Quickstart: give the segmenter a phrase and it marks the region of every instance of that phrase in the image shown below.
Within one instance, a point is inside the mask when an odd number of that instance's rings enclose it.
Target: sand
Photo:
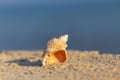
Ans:
[[[63,64],[56,64],[48,66],[44,66],[43,67],[41,59],[42,61],[41,54],[42,56],[42,51],[4,51],[0,53],[0,80],[120,80],[120,54],[104,54],[106,53],[101,54],[97,51],[82,51],[72,50],[68,50],[68,58],[69,58],[67,62]]]

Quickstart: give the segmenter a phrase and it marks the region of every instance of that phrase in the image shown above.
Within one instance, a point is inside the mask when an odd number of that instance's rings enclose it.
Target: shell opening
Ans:
[[[67,59],[67,56],[65,51],[63,50],[58,50],[60,51],[56,51],[53,55],[56,59],[57,57],[57,59],[60,63],[64,63]]]

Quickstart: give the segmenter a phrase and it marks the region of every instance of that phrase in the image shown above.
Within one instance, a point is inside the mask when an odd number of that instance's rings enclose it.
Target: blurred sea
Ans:
[[[100,3],[44,3],[24,4],[12,5],[4,6],[0,7],[0,51],[5,50],[36,50],[43,49],[45,46],[48,40],[54,37],[59,37],[60,35],[69,34],[69,43],[68,41],[69,46],[68,49],[83,50],[97,50],[101,52],[112,53],[120,53],[120,3],[116,2],[117,3],[106,3],[102,2]]]

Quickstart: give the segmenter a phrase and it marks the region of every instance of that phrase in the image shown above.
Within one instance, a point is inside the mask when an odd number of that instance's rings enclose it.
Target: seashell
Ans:
[[[44,51],[43,56],[42,54],[43,61],[42,62],[44,66],[47,65],[49,65],[59,63],[64,63],[67,59],[67,53],[66,49],[67,47],[68,35],[63,35],[65,36],[61,36],[58,38],[54,38],[49,41],[48,42],[45,50]]]

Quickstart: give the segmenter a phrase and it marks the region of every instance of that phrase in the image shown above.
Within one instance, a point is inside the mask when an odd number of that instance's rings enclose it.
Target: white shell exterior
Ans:
[[[54,38],[49,41],[48,40],[47,46],[44,53],[49,52],[54,52],[60,50],[66,50],[67,46],[68,46],[67,43],[68,39],[68,35],[67,34],[62,36],[61,36],[58,38]]]

